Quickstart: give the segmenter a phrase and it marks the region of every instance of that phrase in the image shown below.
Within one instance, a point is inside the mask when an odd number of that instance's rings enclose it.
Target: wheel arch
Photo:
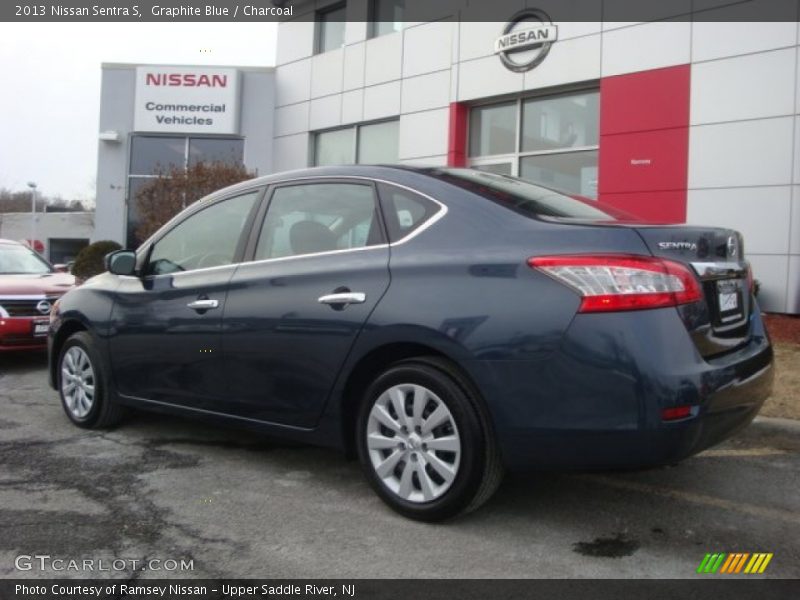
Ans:
[[[359,408],[365,391],[376,375],[395,363],[413,358],[428,359],[429,364],[451,375],[453,372],[470,387],[470,391],[487,417],[489,425],[494,429],[494,423],[484,397],[475,377],[469,372],[459,360],[439,348],[419,342],[393,341],[375,347],[358,359],[347,375],[339,396],[339,407],[341,434],[345,452],[350,459],[356,456],[356,446],[355,431]]]

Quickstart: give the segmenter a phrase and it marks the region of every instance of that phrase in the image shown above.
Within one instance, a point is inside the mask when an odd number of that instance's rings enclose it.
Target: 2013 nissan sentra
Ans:
[[[597,202],[570,196],[511,177],[465,169],[352,166],[317,168],[259,178],[222,190],[188,207],[136,250],[109,254],[106,272],[63,296],[53,311],[49,336],[50,379],[70,420],[82,428],[100,428],[117,423],[128,406],[199,416],[305,442],[330,446],[357,455],[375,492],[396,511],[419,520],[441,520],[480,506],[496,490],[505,469],[626,468],[674,463],[719,442],[751,422],[771,390],[773,354],[757,303],[740,233],[724,228],[638,223]]]

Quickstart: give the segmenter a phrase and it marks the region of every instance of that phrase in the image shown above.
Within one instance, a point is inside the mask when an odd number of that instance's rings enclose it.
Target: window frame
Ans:
[[[187,134],[157,134],[142,132],[136,132],[130,136],[130,141],[128,149],[127,164],[127,178],[158,178],[157,174],[133,173],[132,168],[133,150],[134,140],[138,138],[182,139],[184,147],[183,156],[183,161],[181,165],[175,165],[182,167],[184,171],[188,169],[190,158],[190,147],[191,141],[200,139],[204,140],[213,139],[232,141],[234,140],[242,142],[242,163],[244,163],[244,149],[245,137],[238,135],[209,135]]]
[[[381,21],[377,21],[376,18],[378,12],[377,5],[381,0],[369,0],[368,11],[368,24],[367,39],[374,39],[386,35],[390,35],[394,33],[401,33],[405,28],[405,21],[400,22],[401,24],[400,29],[392,32],[380,33],[377,32],[377,24]]]
[[[182,168],[184,172],[189,169],[191,139],[212,139],[233,140],[242,141],[242,162],[244,166],[245,144],[245,137],[238,135],[220,134],[216,135],[212,134],[205,135],[197,134],[135,132],[130,135],[127,146],[125,188],[125,200],[124,231],[126,238],[126,246],[128,246],[128,229],[130,225],[130,215],[135,198],[131,196],[132,188],[132,180],[140,179],[145,180],[156,179],[160,176],[156,174],[141,174],[132,172],[132,164],[135,139],[140,138],[182,139],[184,146]],[[143,247],[148,240],[143,240],[139,247]]]
[[[259,211],[255,214],[244,250],[244,262],[254,262],[258,263],[297,259],[329,255],[388,247],[389,241],[385,217],[377,190],[376,181],[370,178],[330,176],[326,177],[313,177],[293,179],[277,182],[270,184],[265,191]],[[362,185],[370,187],[381,238],[380,243],[353,248],[348,248],[322,252],[286,256],[260,259],[255,259],[258,243],[275,193],[278,189],[303,185],[316,185],[319,184],[339,184]]]
[[[269,186],[263,184],[241,189],[219,196],[212,196],[199,200],[190,206],[189,210],[183,211],[171,219],[155,234],[143,242],[137,251],[136,268],[135,276],[148,280],[161,277],[170,277],[188,275],[209,270],[235,267],[245,262],[245,254],[247,243],[250,238],[255,220],[265,200],[265,193]],[[159,241],[191,217],[219,203],[252,193],[256,193],[256,197],[240,233],[233,259],[230,264],[162,274],[147,273],[152,251]]]
[[[324,54],[337,49],[336,47],[329,50],[323,50],[323,26],[326,22],[321,19],[325,15],[342,9],[346,10],[347,4],[346,0],[341,2],[336,2],[321,8],[315,11],[314,18],[315,25],[314,32],[314,55]],[[343,21],[345,28],[347,21]],[[343,34],[343,46],[345,37]]]
[[[398,129],[398,144],[397,153],[399,162],[399,135],[400,117],[397,117],[361,122],[345,126],[340,126],[313,131],[310,140],[311,146],[309,167],[320,166],[334,166],[332,165],[318,165],[317,160],[318,151],[317,138],[319,135],[333,132],[349,130],[353,130],[352,153],[351,157],[353,162],[345,164],[351,165],[366,164],[373,164],[371,163],[357,163],[360,145],[360,130],[364,127],[389,123],[397,123]]]
[[[469,156],[469,147],[471,139],[471,119],[467,120],[466,150],[468,168],[477,167],[510,164],[511,168],[511,176],[520,177],[522,159],[529,157],[569,154],[590,151],[599,152],[599,130],[598,134],[598,143],[594,145],[575,146],[549,150],[522,151],[522,142],[524,106],[526,101],[570,96],[591,93],[600,93],[599,82],[590,82],[579,86],[552,90],[536,94],[521,95],[514,98],[500,98],[488,101],[471,104],[470,109],[506,104],[514,101],[516,120],[515,129],[514,152],[494,155]],[[600,115],[598,109],[598,129]]]

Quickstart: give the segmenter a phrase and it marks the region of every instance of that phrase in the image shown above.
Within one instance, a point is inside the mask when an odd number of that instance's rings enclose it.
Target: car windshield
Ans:
[[[0,275],[7,274],[44,274],[52,272],[52,269],[48,263],[32,250],[22,245],[10,244],[0,244]]]
[[[539,218],[548,217],[563,219],[590,220],[636,220],[631,215],[600,202],[578,195],[572,195],[535,184],[515,177],[471,169],[433,169],[426,171],[431,175],[474,193],[526,216]]]

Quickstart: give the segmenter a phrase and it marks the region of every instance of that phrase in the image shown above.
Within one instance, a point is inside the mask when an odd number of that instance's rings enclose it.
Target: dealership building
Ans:
[[[241,163],[260,176],[272,172],[274,79],[274,68],[102,64],[98,159],[95,240],[108,239],[130,246],[137,245],[138,212],[135,196],[145,183],[172,167],[185,168],[198,162],[221,161]]]
[[[193,140],[237,140],[246,165],[263,173],[327,164],[380,163],[463,166],[515,175],[608,203],[653,222],[683,222],[731,227],[742,231],[756,278],[761,281],[762,306],[770,311],[800,313],[800,25],[797,21],[739,22],[678,20],[640,23],[598,21],[558,22],[528,1],[528,9],[495,15],[499,22],[472,22],[443,13],[423,22],[404,22],[402,0],[331,2],[294,1],[295,20],[280,23],[275,71],[235,69],[239,95],[226,101],[207,95],[221,91],[207,85],[196,102],[187,96],[198,88],[185,85],[187,74],[213,76],[220,69],[104,65],[98,182],[97,236],[124,240],[126,218],[133,218],[130,197],[163,151],[192,162]],[[236,105],[239,115],[219,129],[154,121],[142,103]]]

